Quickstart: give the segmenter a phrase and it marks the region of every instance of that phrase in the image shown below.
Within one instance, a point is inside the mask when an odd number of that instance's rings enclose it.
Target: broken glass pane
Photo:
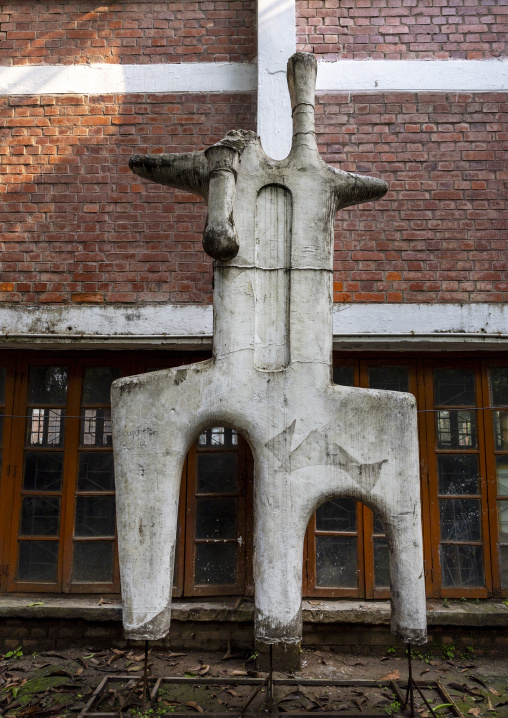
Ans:
[[[202,433],[199,437],[198,443],[200,447],[232,447],[238,445],[238,434],[235,430],[225,427],[214,427]]]
[[[508,451],[508,411],[492,411],[495,443],[495,449],[497,450]]]
[[[435,405],[440,406],[476,406],[475,385],[475,373],[474,369],[434,369],[434,378]]]
[[[389,552],[387,540],[383,538],[376,538],[374,541],[374,567],[375,587],[390,587],[390,575]]]
[[[83,418],[81,424],[81,445],[86,446],[90,446],[103,447],[112,445],[112,433],[111,408],[100,408],[98,409],[83,409]]]
[[[74,548],[72,574],[72,581],[78,583],[92,582],[103,583],[111,583],[113,580],[113,550],[114,544],[110,541],[80,541],[74,543]]]
[[[508,501],[497,501],[498,520],[499,542],[508,544]]]
[[[80,537],[90,537],[94,536],[115,537],[115,496],[77,496],[76,501],[75,536]]]
[[[93,404],[110,404],[110,397],[111,385],[114,380],[120,376],[120,370],[116,368],[106,367],[88,367],[84,369],[82,400],[82,404],[86,405]]]
[[[316,585],[324,587],[358,587],[357,549],[357,537],[335,536],[316,536]]]
[[[113,452],[81,452],[79,455],[78,491],[114,491],[114,475]]]
[[[231,453],[198,453],[197,460],[197,465],[198,493],[232,493],[236,491],[238,487],[237,474],[237,452]]]
[[[461,587],[484,587],[483,546],[459,545],[441,545],[440,549],[442,569],[442,583],[444,588]]]
[[[57,447],[63,445],[64,420],[64,409],[54,409],[34,408],[29,410],[29,417],[27,423],[27,444],[33,446],[38,446]]]
[[[390,390],[402,392],[409,392],[409,371],[407,366],[372,366],[368,368],[369,383],[369,387],[375,389]]]
[[[53,496],[24,496],[23,498],[20,521],[20,536],[57,536],[59,532],[60,506],[60,498]]]
[[[333,383],[340,385],[354,387],[355,385],[355,371],[353,366],[341,366],[333,366]]]
[[[496,459],[497,487],[497,492],[499,496],[508,495],[508,456],[497,456]]]
[[[57,573],[59,541],[19,541],[19,556],[17,577],[19,581],[40,582],[49,582],[54,583],[57,579]]]
[[[481,515],[480,500],[474,499],[447,499],[439,501],[440,509],[441,541],[477,541],[481,540]]]
[[[233,539],[237,537],[236,518],[236,508],[237,502],[235,498],[198,498],[196,502],[196,522],[195,537],[198,539]]]
[[[23,488],[27,490],[42,491],[60,491],[62,487],[63,463],[63,452],[26,451],[25,456],[25,460]]]
[[[345,498],[341,499],[339,498],[327,502],[318,508],[316,514],[316,529],[320,531],[356,532],[356,501],[353,499]]]
[[[494,406],[508,407],[508,367],[494,367],[489,370],[489,374],[491,398],[491,405]]]
[[[437,445],[439,449],[453,449],[476,448],[477,442],[476,419],[476,411],[451,411],[441,410],[436,413],[437,431]]]
[[[196,543],[195,566],[195,583],[199,585],[215,584],[220,585],[236,584],[237,543]]]
[[[28,400],[29,404],[53,405],[66,404],[68,373],[67,367],[41,366],[31,366],[29,374],[29,381]]]
[[[457,495],[464,494],[479,494],[479,478],[478,457],[474,454],[440,454],[438,458],[439,494],[444,494]]]

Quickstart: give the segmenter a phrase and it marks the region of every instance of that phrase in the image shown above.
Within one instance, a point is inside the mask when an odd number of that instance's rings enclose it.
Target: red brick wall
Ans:
[[[211,264],[200,245],[206,207],[188,195],[140,180],[126,168],[132,153],[189,151],[209,146],[233,127],[255,128],[254,95],[196,95],[81,96],[1,99],[0,112],[2,194],[0,300],[6,302],[211,302]],[[335,300],[390,302],[507,301],[508,295],[507,196],[507,94],[406,94],[320,95],[317,113],[320,148],[327,161],[346,170],[383,177],[391,188],[384,200],[338,213],[335,262]]]
[[[340,212],[336,223],[335,282],[335,301],[406,302],[499,302],[508,300],[508,267],[507,138],[508,103],[506,94],[405,94],[320,95],[318,109],[318,128],[321,150],[326,160],[346,170],[383,177],[391,188],[383,200]]]
[[[508,38],[507,27],[508,18],[505,0],[453,0],[447,1],[431,0],[297,0],[297,35],[298,49],[313,52],[325,60],[335,60],[340,58],[363,59],[447,59],[451,58],[480,59],[505,56]]]
[[[52,2],[48,0],[9,0],[0,5],[0,65],[47,64],[76,64],[89,62],[132,63],[218,61],[251,61],[256,53],[255,0],[210,0],[206,2],[170,1],[163,3],[147,0],[136,3],[124,1],[102,5],[86,0]]]
[[[20,98],[0,98],[0,133],[2,140],[0,163],[1,233],[0,301],[29,303],[82,301],[111,302],[211,302],[211,262],[200,248],[206,208],[201,201],[193,201],[192,196],[141,180],[127,169],[128,158],[134,153],[190,151],[206,147],[220,139],[231,128],[255,129],[255,99],[253,94],[135,95],[120,96],[71,96]]]

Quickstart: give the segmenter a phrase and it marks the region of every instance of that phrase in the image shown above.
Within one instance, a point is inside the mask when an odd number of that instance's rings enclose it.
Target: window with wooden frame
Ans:
[[[71,352],[63,353],[7,351],[0,353],[0,417],[2,473],[0,483],[0,590],[17,592],[116,593],[120,590],[115,531],[114,488],[109,390],[113,378],[201,360],[204,354],[173,352]],[[417,398],[422,482],[422,509],[427,590],[428,596],[473,597],[508,596],[508,363],[496,357],[464,357],[360,356],[335,356],[334,381],[339,384],[411,392]],[[174,596],[211,596],[252,594],[252,455],[244,440],[231,429],[211,426],[191,447],[183,469],[174,588]],[[381,598],[389,596],[389,564],[387,544],[382,525],[368,508],[346,497],[324,503],[310,521],[304,546],[304,596]]]

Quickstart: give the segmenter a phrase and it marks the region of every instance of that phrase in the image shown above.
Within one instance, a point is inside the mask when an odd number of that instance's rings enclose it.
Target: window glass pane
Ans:
[[[238,435],[235,430],[224,427],[214,427],[199,435],[198,446],[201,446],[226,448],[238,445]]]
[[[405,366],[388,366],[382,367],[378,366],[368,367],[369,388],[405,392],[409,392],[409,369]]]
[[[5,402],[5,387],[6,375],[6,371],[5,367],[0,367],[0,403],[2,406]]]
[[[478,459],[477,455],[471,454],[456,455],[452,454],[442,454],[437,457],[438,464],[439,490],[439,494],[479,494],[479,478]]]
[[[435,405],[440,406],[476,406],[475,387],[475,373],[473,369],[434,369],[434,378]]]
[[[327,502],[318,508],[316,514],[316,529],[322,531],[356,532],[356,500],[345,498],[343,499],[335,499]]]
[[[499,496],[508,495],[508,456],[497,456],[496,459],[497,487],[497,492]]]
[[[28,402],[31,404],[40,404],[45,405],[62,404],[66,403],[68,372],[67,367],[41,366],[31,366],[29,374],[29,379]]]
[[[374,514],[373,529],[373,534],[384,534],[384,528],[381,521],[378,517],[378,516]]]
[[[508,544],[508,501],[497,501],[498,520],[499,540],[500,542]]]
[[[48,491],[60,491],[62,487],[63,461],[63,452],[26,451],[25,454],[25,463],[23,484],[23,488],[27,490]]]
[[[59,532],[60,504],[60,498],[53,496],[24,496],[22,504],[20,523],[20,535],[25,536],[57,536]]]
[[[333,366],[333,383],[340,385],[354,387],[355,385],[355,371],[353,366]]]
[[[101,408],[99,409],[83,409],[83,418],[81,424],[81,446],[95,446],[99,447],[112,446],[112,433],[111,408]]]
[[[483,546],[459,545],[441,545],[442,583],[444,588],[463,587],[484,587]]]
[[[495,445],[496,450],[508,451],[508,411],[492,411],[493,418],[493,422]]]
[[[477,444],[476,417],[476,411],[462,411],[439,411],[436,413],[437,431],[437,445],[439,449],[453,449],[476,448]]]
[[[501,406],[508,407],[508,367],[494,367],[489,370],[489,374],[491,398],[491,406]]]
[[[62,446],[63,442],[64,424],[63,418],[65,413],[63,409],[52,409],[34,408],[29,411],[29,418],[27,424],[27,443],[31,446],[40,446],[57,447]]]
[[[440,500],[440,511],[441,539],[444,541],[477,541],[481,540],[480,501],[475,499],[447,499],[445,500]]]
[[[375,587],[390,587],[390,569],[388,544],[385,538],[376,538],[374,541],[374,569]]]
[[[57,578],[57,573],[59,541],[20,541],[19,546],[18,573],[17,577],[19,581],[42,582],[56,582]]]
[[[120,370],[116,368],[106,367],[88,367],[84,369],[82,399],[82,404],[110,404],[110,395],[111,385],[114,380],[120,376]]]
[[[202,543],[196,544],[195,565],[195,583],[200,585],[207,584],[227,585],[236,583],[237,547],[236,543]]]
[[[501,583],[502,588],[508,588],[508,546],[501,546],[499,550],[500,552],[500,563]]]
[[[75,536],[80,537],[86,537],[99,536],[114,537],[115,533],[115,496],[77,496],[76,503]]]
[[[112,452],[80,452],[79,459],[78,491],[114,491],[114,471],[113,456]]]
[[[357,587],[358,583],[357,558],[357,537],[333,536],[316,536],[316,585],[324,587]]]
[[[232,493],[237,491],[237,452],[232,453],[198,453],[197,458],[197,475],[198,493]]]
[[[236,539],[237,535],[236,522],[236,508],[237,500],[234,498],[198,498],[196,502],[196,520],[195,537],[198,539]]]
[[[80,541],[74,543],[74,548],[72,574],[72,581],[78,583],[90,582],[109,583],[113,581],[113,553],[114,544],[110,541]]]

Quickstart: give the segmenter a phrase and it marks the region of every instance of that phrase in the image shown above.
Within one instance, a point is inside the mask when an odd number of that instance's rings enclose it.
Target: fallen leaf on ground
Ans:
[[[104,599],[101,597],[98,603],[99,606],[105,604],[110,604],[113,602]]]
[[[167,658],[173,658],[180,657],[188,655],[184,653],[180,653],[170,652],[167,656]]]
[[[470,714],[476,717],[479,716],[480,712],[480,708],[472,708],[468,710],[468,714]]]
[[[401,676],[399,671],[395,670],[384,675],[381,678],[377,679],[381,681],[388,680],[399,680]]]
[[[126,670],[129,672],[134,672],[143,670],[144,666],[144,664],[130,664],[132,665],[128,666]]]
[[[498,697],[502,696],[501,695],[497,690],[490,687],[488,687],[488,691],[493,695]]]
[[[33,603],[29,604],[28,603],[28,607],[32,607],[37,606],[44,605],[44,602],[40,601],[36,602]]]
[[[307,602],[312,605],[321,605],[321,603],[320,601],[310,600]]]
[[[248,676],[247,671],[241,670],[233,670],[230,675],[233,676]]]
[[[204,711],[204,709],[194,701],[188,701],[184,704],[187,706],[192,708],[198,712],[203,713]]]
[[[226,689],[225,692],[230,694],[231,695],[235,697],[241,697],[241,694],[237,692],[232,689]]]

